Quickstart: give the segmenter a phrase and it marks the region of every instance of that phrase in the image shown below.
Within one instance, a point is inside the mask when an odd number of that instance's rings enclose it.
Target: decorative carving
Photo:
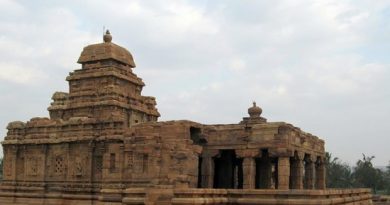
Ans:
[[[79,156],[78,155],[75,159],[75,175],[78,176],[82,176],[83,174],[83,164],[84,166],[83,159]]]
[[[236,154],[239,158],[254,157],[261,157],[261,153],[259,149],[239,149],[235,150]]]
[[[128,152],[126,155],[126,160],[127,166],[126,166],[130,171],[133,167],[133,152]]]
[[[268,149],[269,155],[272,157],[290,157],[294,156],[294,152],[290,149],[284,148],[274,147],[276,148],[272,148]]]
[[[133,159],[134,164],[133,171],[136,173],[147,173],[148,171],[148,158],[149,158],[148,154],[140,153],[136,153],[134,156],[134,161]]]
[[[97,156],[95,156],[94,159],[95,163],[94,161],[94,173],[97,173],[98,174],[102,172],[103,164],[103,157],[99,155]]]
[[[142,166],[143,160],[143,155],[140,153],[136,153],[134,156],[134,161],[133,159],[134,165],[134,170],[133,168],[134,173],[142,173],[142,169],[143,165]]]
[[[203,157],[217,157],[219,154],[219,150],[213,149],[215,150],[205,149],[204,149],[201,155]]]
[[[116,155],[115,153],[111,153],[110,156],[110,172],[112,173],[116,171]]]
[[[54,174],[57,175],[63,175],[65,171],[65,169],[64,158],[61,156],[56,156],[54,160]]]
[[[38,164],[39,166],[39,158],[36,156],[29,156],[28,158],[27,156],[26,166],[27,164],[26,175],[31,176],[37,176],[38,174],[39,168]]]
[[[148,173],[148,164],[149,158],[148,154],[143,154],[142,163],[142,173]]]
[[[4,174],[7,176],[11,176],[12,174],[12,169],[13,165],[12,167],[13,164],[12,159],[9,157],[5,157],[7,158],[4,158],[3,162],[4,166],[3,164],[4,168]]]
[[[23,179],[23,178],[25,171],[24,169],[25,165],[24,160],[24,156],[21,155],[20,154],[16,160],[16,172],[17,178],[18,180]]]

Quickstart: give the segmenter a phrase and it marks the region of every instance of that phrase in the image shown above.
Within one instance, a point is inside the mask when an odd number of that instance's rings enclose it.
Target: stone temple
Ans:
[[[160,114],[156,107],[156,98],[141,94],[144,83],[134,72],[135,64],[133,57],[128,50],[111,42],[112,37],[108,31],[103,38],[105,42],[86,46],[77,61],[82,67],[72,72],[66,79],[69,83],[69,92],[55,92],[48,110],[50,118],[35,117],[27,122],[15,121],[8,124],[8,132],[2,144],[4,152],[3,180],[0,185],[0,204],[42,204],[49,205],[66,204],[95,205],[150,204],[312,204],[371,204],[370,190],[366,189],[332,190],[325,187],[324,141],[286,122],[269,122],[261,115],[263,110],[254,103],[248,110],[249,116],[244,118],[236,124],[222,124],[208,125],[186,120],[158,122]]]

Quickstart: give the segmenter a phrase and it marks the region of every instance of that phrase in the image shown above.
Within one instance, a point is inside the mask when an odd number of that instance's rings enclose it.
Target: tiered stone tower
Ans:
[[[113,121],[117,122],[117,126],[125,126],[129,127],[134,124],[151,121],[156,121],[160,115],[155,107],[156,102],[154,97],[142,96],[141,92],[144,85],[142,79],[137,77],[132,71],[135,67],[133,58],[129,51],[111,42],[112,38],[108,30],[103,38],[105,42],[91,45],[84,48],[78,61],[82,65],[82,69],[73,71],[66,79],[69,83],[69,93],[57,92],[52,96],[53,102],[48,109],[49,110],[51,119],[61,119],[66,120],[77,117],[84,118],[93,118],[100,121]]]

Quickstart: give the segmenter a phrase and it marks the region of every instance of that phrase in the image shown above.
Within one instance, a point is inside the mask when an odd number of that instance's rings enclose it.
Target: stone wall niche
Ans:
[[[107,143],[107,150],[103,155],[102,179],[102,180],[115,181],[120,181],[122,177],[123,159],[123,154],[124,152],[123,147],[123,143],[113,142],[111,143]]]

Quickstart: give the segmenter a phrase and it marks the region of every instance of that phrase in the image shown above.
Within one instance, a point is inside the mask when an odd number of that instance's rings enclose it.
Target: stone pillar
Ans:
[[[245,150],[236,150],[236,154],[239,158],[243,158],[243,189],[255,189],[256,177],[256,162],[255,157],[259,155],[259,150],[255,149],[247,149]]]
[[[321,158],[319,158],[316,163],[316,189],[326,189],[326,170],[324,160]]]
[[[291,188],[294,189],[303,189],[303,176],[304,168],[303,163],[304,153],[296,153],[292,160],[291,169]]]
[[[197,176],[200,177],[201,177],[201,188],[213,188],[214,182],[214,172],[215,170],[214,157],[219,154],[219,151],[217,150],[203,150],[203,152],[201,155],[202,159],[201,166],[201,176]]]
[[[278,173],[278,189],[289,189],[289,185],[290,169],[290,158],[288,157],[279,157],[278,160],[278,169],[277,167]]]
[[[214,162],[212,157],[210,156],[205,156],[202,158],[201,169],[201,187],[204,188],[213,188],[214,169]]]
[[[247,157],[243,159],[243,188],[246,189],[254,189],[255,187],[255,181],[256,167],[256,163],[254,158],[252,157]]]
[[[307,156],[305,159],[305,170],[304,187],[306,189],[314,189],[314,182],[315,172],[314,174],[315,169],[315,165],[314,161],[315,161],[311,156]]]

